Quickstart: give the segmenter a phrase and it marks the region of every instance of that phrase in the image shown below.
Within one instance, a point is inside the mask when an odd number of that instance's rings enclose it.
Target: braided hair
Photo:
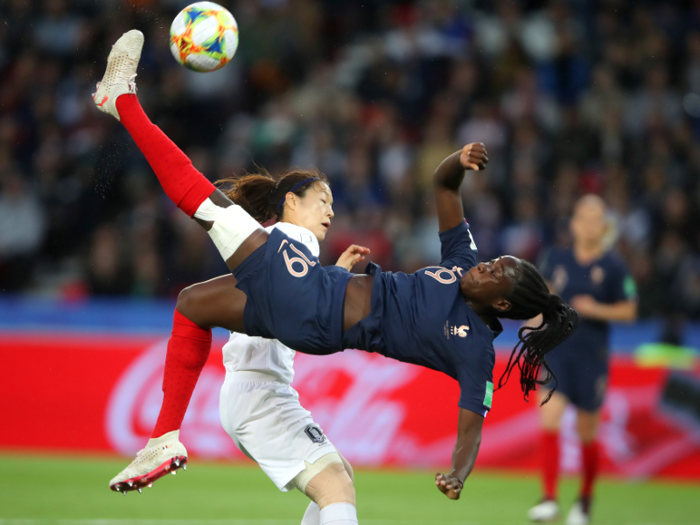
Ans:
[[[315,169],[293,170],[287,173],[277,180],[267,172],[217,180],[216,186],[229,185],[221,191],[230,199],[241,207],[258,222],[264,223],[276,216],[278,221],[282,219],[284,212],[284,205],[287,193],[291,192],[301,197],[318,181],[328,183],[326,175]]]
[[[498,389],[505,385],[515,367],[519,368],[521,374],[520,383],[526,402],[530,392],[538,385],[549,384],[554,378],[555,388],[551,390],[542,403],[547,403],[556,387],[556,379],[544,356],[569,337],[578,328],[579,314],[558,296],[550,293],[546,283],[533,264],[520,260],[520,273],[510,291],[505,297],[511,304],[509,311],[497,313],[497,317],[519,320],[528,320],[542,314],[542,321],[538,327],[523,326],[518,332],[518,341],[509,358],[506,369],[499,380]],[[546,373],[542,374],[542,366]]]

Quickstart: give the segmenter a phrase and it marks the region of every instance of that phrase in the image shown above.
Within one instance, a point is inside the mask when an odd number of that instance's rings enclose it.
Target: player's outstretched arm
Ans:
[[[481,433],[484,417],[474,412],[460,408],[458,426],[458,436],[453,452],[451,469],[449,474],[436,473],[435,483],[439,490],[451,499],[456,500],[460,497],[464,482],[473,469],[481,441]]]
[[[458,225],[464,220],[462,201],[459,190],[463,180],[465,169],[484,170],[488,161],[486,150],[483,143],[471,143],[449,156],[439,165],[434,174],[434,188],[439,220],[439,228],[441,232],[446,231]]]

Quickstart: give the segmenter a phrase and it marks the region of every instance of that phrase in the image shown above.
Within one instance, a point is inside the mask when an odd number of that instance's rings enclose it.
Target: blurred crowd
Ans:
[[[168,34],[172,19],[188,0],[7,0],[0,4],[0,290],[72,297],[92,295],[173,296],[186,285],[227,271],[204,232],[167,200],[140,152],[117,121],[95,110],[90,96],[103,72],[110,46],[124,31],[136,27],[147,35],[137,81],[140,99],[150,117],[189,155],[196,167],[212,180],[264,169],[278,175],[290,167],[317,166],[331,178],[336,216],[323,249],[325,263],[332,263],[348,244],[359,241],[372,249],[373,259],[386,269],[410,271],[439,261],[438,227],[431,192],[431,174],[442,159],[465,143],[484,141],[491,161],[486,171],[468,174],[463,186],[464,208],[484,261],[504,252],[536,261],[544,248],[569,243],[568,220],[575,198],[590,191],[602,195],[610,205],[611,241],[629,264],[640,290],[641,314],[675,318],[700,317],[700,229],[693,227],[700,211],[700,12],[698,2],[597,0],[525,1],[450,0],[346,2],[331,0],[261,0],[219,1],[236,16],[241,43],[234,60],[220,71],[199,75],[178,65],[169,53]]]

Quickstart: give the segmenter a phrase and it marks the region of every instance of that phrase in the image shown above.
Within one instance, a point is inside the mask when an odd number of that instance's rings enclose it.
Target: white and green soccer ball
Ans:
[[[170,29],[170,46],[172,54],[180,64],[190,69],[200,72],[209,72],[219,69],[229,62],[235,54],[238,44],[238,29],[236,21],[229,11],[216,3],[206,1],[194,3],[184,8],[174,19]]]

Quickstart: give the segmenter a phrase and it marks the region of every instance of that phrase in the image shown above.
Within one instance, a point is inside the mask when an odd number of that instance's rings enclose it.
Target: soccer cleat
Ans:
[[[566,525],[585,525],[589,524],[590,520],[590,505],[585,502],[581,500],[577,500],[571,508],[567,516]]]
[[[107,60],[107,67],[103,78],[97,85],[97,91],[93,95],[93,101],[99,110],[109,114],[120,120],[116,105],[116,99],[121,95],[128,93],[135,94],[136,90],[135,77],[137,76],[136,71],[139,62],[144,41],[144,35],[136,29],[123,34],[113,46]]]
[[[129,491],[138,490],[140,493],[142,488],[152,486],[153,482],[170,473],[175,474],[178,469],[184,467],[187,462],[187,452],[184,446],[178,439],[176,431],[159,438],[155,443],[139,451],[135,459],[121,472],[110,481],[110,489],[125,494]]]
[[[540,503],[528,510],[528,517],[531,521],[538,522],[547,522],[554,521],[558,518],[559,512],[559,508],[557,503],[555,500],[543,499]]]

